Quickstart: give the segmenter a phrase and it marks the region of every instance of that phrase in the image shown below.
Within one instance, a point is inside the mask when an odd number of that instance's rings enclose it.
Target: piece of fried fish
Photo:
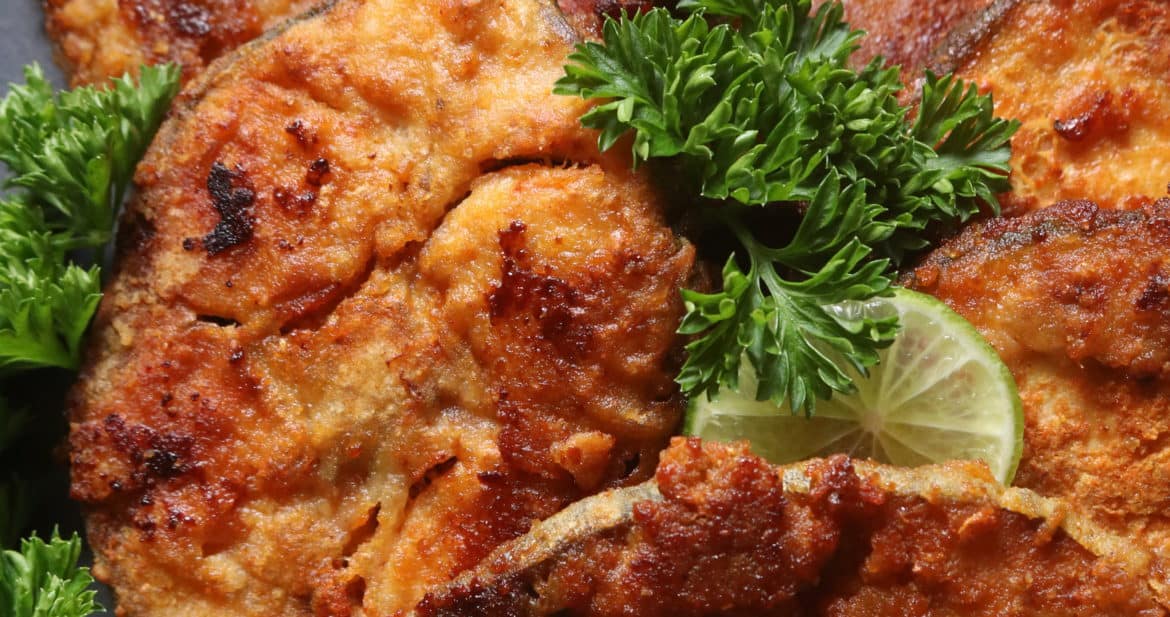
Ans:
[[[1001,197],[1006,215],[1018,215],[1066,199],[1089,199],[1106,208],[1134,209],[1165,195],[1170,176],[1170,123],[1164,121],[1170,114],[1170,2],[1156,0],[843,0],[850,25],[868,32],[854,63],[867,62],[878,54],[903,67],[907,103],[916,99],[923,71],[954,72],[994,97],[997,116],[1019,119],[1023,124],[1013,139],[1011,191]]]
[[[1062,497],[1086,511],[1100,526],[1145,542],[1162,555],[1170,555],[1170,335],[1170,199],[1131,211],[1107,211],[1090,202],[1066,202],[1013,219],[998,219],[975,224],[931,254],[901,281],[904,285],[936,295],[973,324],[997,350],[1017,380],[1025,412],[1025,443],[1015,482],[1046,495]]]
[[[859,50],[853,58],[854,65],[860,68],[880,55],[887,65],[897,65],[903,68],[903,79],[914,89],[914,85],[926,68],[934,68],[937,51],[955,28],[969,29],[981,13],[992,4],[995,0],[841,0],[845,11],[845,20],[855,29],[863,30],[866,34],[859,42]],[[825,0],[816,0],[815,5],[819,6]]]
[[[994,96],[997,116],[1020,119],[1022,126],[1013,139],[1011,193],[1003,198],[1007,215],[1018,214],[1063,200],[1088,198],[1104,208],[1137,208],[1166,194],[1170,175],[1170,94],[1170,4],[1162,0],[997,0],[988,10],[985,19],[976,20],[953,35],[940,52],[938,68],[952,70]]]
[[[181,65],[187,78],[196,74],[217,57],[260,35],[264,31],[319,4],[325,0],[45,0],[46,28],[74,85],[99,83],[127,72],[136,72],[140,65],[173,62]]]
[[[727,445],[679,439],[664,455],[654,482],[592,497],[535,526],[527,536],[501,547],[481,564],[444,587],[431,591],[415,611],[416,617],[529,616],[840,616],[910,615],[921,616],[1060,616],[1165,615],[1159,590],[1160,563],[1137,546],[1097,528],[1060,504],[1021,489],[1003,489],[980,464],[958,462],[910,470],[852,461],[843,456],[777,468],[749,454],[746,444]]]
[[[97,576],[113,584],[122,615],[390,615],[414,605],[425,589],[480,561],[492,548],[585,495],[648,478],[679,419],[677,327],[684,308],[677,289],[692,285],[693,248],[670,229],[658,194],[621,154],[599,155],[595,135],[578,124],[586,102],[549,93],[576,38],[553,4],[529,0],[485,2],[343,0],[329,10],[243,48],[186,88],[137,173],[140,192],[123,220],[117,266],[96,319],[86,365],[70,400],[72,495],[84,503]]]
[[[285,21],[327,4],[330,0],[44,0],[47,31],[55,43],[61,60],[74,86],[102,82],[108,78],[136,72],[141,65],[173,62],[182,66],[185,79],[191,79],[217,58]],[[602,13],[618,14],[621,10],[634,11],[650,5],[651,0],[559,0],[559,5],[569,23],[582,33],[598,34]]]

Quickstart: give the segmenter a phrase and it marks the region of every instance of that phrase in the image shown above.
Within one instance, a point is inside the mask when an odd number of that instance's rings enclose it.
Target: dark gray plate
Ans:
[[[41,3],[36,0],[3,0],[3,9],[0,13],[0,83],[7,84],[11,82],[23,82],[23,66],[34,61],[38,62],[58,85],[64,82],[61,71],[53,64],[51,47],[44,33]]]
[[[44,32],[41,3],[37,0],[2,0],[0,14],[0,83],[6,93],[10,82],[23,83],[23,67],[32,62],[38,62],[48,77],[59,87],[66,83],[63,74],[53,62],[52,47]],[[46,498],[33,522],[34,527],[43,533],[59,525],[65,533],[78,525],[77,508],[65,498],[66,485],[61,481],[59,497]],[[113,607],[107,589],[102,588],[98,599],[105,607]],[[60,381],[54,379],[52,388],[62,388]]]

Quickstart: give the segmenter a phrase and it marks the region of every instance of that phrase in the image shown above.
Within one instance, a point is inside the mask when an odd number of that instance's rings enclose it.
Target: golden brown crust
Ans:
[[[912,82],[927,68],[931,67],[936,49],[954,28],[989,5],[994,0],[843,0],[846,21],[854,28],[864,30],[867,34],[860,42],[860,49],[854,61],[865,64],[880,54],[889,64],[903,67],[905,81]]]
[[[1170,484],[1167,477],[1170,461],[1164,438],[1170,434],[1170,201],[1163,201],[1133,212],[1105,211],[1088,202],[1067,202],[1020,217],[977,223],[927,257],[903,282],[911,287],[936,295],[975,325],[1001,355],[1017,379],[1026,414],[1025,444],[1016,482],[1046,495],[1062,496],[1088,512],[1100,524],[1118,533],[1141,539],[1163,554],[1170,554]]]
[[[326,2],[324,0],[45,0],[47,31],[56,42],[60,56],[70,73],[74,85],[100,82],[127,72],[136,72],[140,65],[173,62],[183,66],[185,77],[192,77],[217,57],[254,38],[270,27]]]
[[[70,75],[73,86],[103,82],[108,78],[136,72],[141,65],[173,62],[182,66],[184,79],[189,80],[210,65],[212,61],[288,20],[296,18],[311,10],[324,10],[336,0],[44,0],[47,31],[56,44],[58,56]],[[559,0],[559,5],[569,23],[579,32],[591,36],[598,35],[602,14],[618,14],[623,10],[631,12],[650,7],[654,0]]]
[[[302,615],[389,614],[414,604],[424,588],[478,562],[491,548],[585,494],[647,478],[679,416],[675,330],[683,309],[677,291],[689,278],[694,251],[667,227],[657,195],[621,156],[598,155],[594,134],[578,126],[585,102],[549,94],[574,35],[551,5],[525,0],[462,3],[349,0],[218,63],[187,88],[136,175],[141,190],[122,227],[119,263],[97,316],[89,358],[71,401],[73,495],[85,503],[98,576],[113,583],[122,615]]]
[[[1019,119],[1024,124],[1013,140],[1012,192],[1005,203],[1006,213],[1015,214],[1066,199],[1089,199],[1106,208],[1137,208],[1166,194],[1170,175],[1170,124],[1164,122],[1170,111],[1170,6],[1160,0],[1037,0],[1017,3],[958,64],[959,74],[995,96],[997,115]]]
[[[420,616],[653,615],[1165,615],[1146,579],[1150,564],[1139,559],[1140,549],[1123,549],[1117,558],[1098,554],[1072,539],[1086,531],[1066,532],[1060,512],[1032,513],[1045,500],[997,485],[979,465],[963,463],[913,470],[893,469],[836,457],[778,469],[747,453],[746,444],[726,445],[678,439],[664,455],[656,477],[659,494],[640,487],[587,500],[598,504],[575,514],[598,520],[539,527],[535,532],[551,550],[535,561],[519,544],[514,549],[528,555],[506,568],[512,546],[502,547],[494,560],[427,596],[415,612]],[[632,503],[607,512],[601,504],[626,502]],[[573,539],[561,545],[558,532]]]

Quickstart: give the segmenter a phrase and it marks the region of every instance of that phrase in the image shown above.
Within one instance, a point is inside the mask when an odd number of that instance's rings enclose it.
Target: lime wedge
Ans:
[[[755,401],[757,379],[748,361],[741,362],[739,391],[721,391],[713,402],[701,395],[690,401],[684,430],[687,434],[720,441],[749,439],[754,452],[776,463],[786,463],[839,452],[902,466],[914,466],[954,459],[982,459],[1005,485],[1013,477],[1022,449],[1023,419],[1020,399],[1011,373],[990,346],[968,322],[934,297],[898,288],[894,296],[834,308],[841,311],[865,311],[876,316],[897,312],[901,329],[893,344],[881,353],[881,359],[866,378],[852,373],[858,390],[852,394],[836,394],[830,401],[817,401],[815,416],[809,419],[767,401]]]

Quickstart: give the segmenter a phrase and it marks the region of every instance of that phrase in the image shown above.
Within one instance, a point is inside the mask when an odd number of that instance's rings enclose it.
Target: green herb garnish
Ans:
[[[13,174],[4,184],[11,191],[0,203],[0,375],[23,369],[42,367],[76,368],[79,360],[81,339],[101,295],[97,268],[84,269],[68,262],[69,251],[102,246],[109,240],[117,211],[129,187],[135,166],[152,138],[178,86],[179,70],[173,66],[143,68],[137,85],[128,77],[114,80],[104,89],[87,87],[55,94],[37,65],[26,68],[26,86],[14,86],[0,104],[0,158]]]
[[[79,364],[81,340],[101,297],[98,267],[83,268],[70,261],[73,251],[99,248],[109,240],[118,210],[130,186],[133,171],[160,124],[179,83],[178,67],[143,68],[137,85],[128,77],[111,81],[105,88],[88,87],[55,94],[38,66],[27,67],[25,86],[13,86],[0,103],[0,158],[10,171],[0,203],[0,461],[5,471],[0,477],[0,543],[6,544],[19,532],[28,511],[28,480],[13,471],[25,464],[15,447],[42,418],[11,402],[12,391],[5,379],[23,371],[49,367],[73,369]],[[54,539],[47,545],[35,539],[25,542],[24,554],[5,553],[0,588],[0,608],[4,614],[53,617],[88,613],[92,597],[78,591],[87,584],[74,568],[79,542]]]
[[[715,295],[683,290],[687,311],[679,332],[699,337],[687,346],[689,355],[677,379],[687,396],[713,395],[721,388],[737,389],[740,362],[746,357],[758,377],[757,397],[812,414],[817,400],[856,388],[842,363],[864,374],[897,333],[896,318],[876,319],[829,308],[837,303],[890,294],[891,268],[909,253],[927,247],[927,225],[953,225],[969,219],[984,204],[997,211],[996,193],[1007,189],[1009,139],[1019,125],[994,117],[992,100],[954,77],[927,76],[915,119],[898,103],[899,73],[876,60],[858,72],[846,65],[862,34],[843,22],[840,2],[828,2],[812,15],[810,0],[682,0],[678,9],[692,13],[682,20],[661,9],[605,21],[602,43],[579,44],[554,92],[604,100],[581,118],[583,125],[600,130],[599,148],[609,150],[631,131],[634,162],[671,156],[683,181],[694,181],[707,215],[731,229],[746,253],[746,273],[732,255],[723,269],[723,290]],[[747,223],[744,215],[759,207],[803,208],[803,218],[791,238],[782,246],[768,246]]]
[[[95,592],[88,589],[93,580],[86,568],[78,568],[77,563],[82,544],[76,534],[68,541],[61,539],[55,530],[47,544],[36,536],[22,541],[20,551],[0,551],[0,614],[13,617],[83,617],[99,609],[95,601]]]

